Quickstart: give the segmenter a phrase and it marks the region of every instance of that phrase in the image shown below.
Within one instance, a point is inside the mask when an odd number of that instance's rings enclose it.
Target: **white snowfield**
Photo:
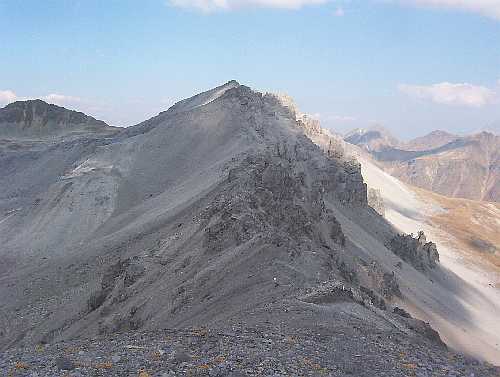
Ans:
[[[494,286],[500,281],[498,273],[483,264],[476,263],[465,255],[467,251],[452,247],[454,235],[430,225],[430,217],[440,211],[446,211],[429,196],[421,197],[410,187],[380,169],[367,157],[355,152],[357,158],[362,166],[362,174],[368,186],[380,189],[386,208],[386,218],[395,226],[403,232],[416,234],[419,230],[424,230],[428,240],[435,242],[438,248],[442,270],[446,273],[449,286],[434,284],[426,291],[416,286],[408,297],[413,297],[413,305],[409,304],[406,308],[419,318],[429,322],[439,333],[447,344],[461,351],[489,361],[498,364],[500,357],[500,290]]]

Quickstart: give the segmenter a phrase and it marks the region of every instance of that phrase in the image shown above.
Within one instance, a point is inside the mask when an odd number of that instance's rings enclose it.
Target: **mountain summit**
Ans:
[[[53,104],[49,104],[41,100],[35,100],[19,101],[9,104],[0,110],[0,138],[7,138],[17,137],[22,138],[47,138],[80,133],[110,133],[114,130],[104,122],[76,111],[70,110],[64,108]]]
[[[375,126],[367,129],[359,128],[355,129],[344,136],[344,140],[347,142],[361,147],[368,151],[378,151],[385,148],[396,146],[400,143],[388,130],[384,128],[379,126]]]

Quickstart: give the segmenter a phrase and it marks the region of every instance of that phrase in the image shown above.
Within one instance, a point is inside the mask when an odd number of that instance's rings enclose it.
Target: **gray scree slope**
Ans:
[[[0,347],[12,347],[122,331],[203,326],[218,328],[240,323],[250,327],[265,322],[305,329],[335,326],[340,314],[346,324],[356,323],[361,328],[394,331],[407,338],[442,346],[438,335],[422,322],[393,313],[393,307],[415,292],[415,286],[425,290],[430,284],[439,284],[439,265],[419,272],[386,247],[396,235],[395,230],[367,204],[367,192],[358,163],[330,150],[324,151],[310,140],[318,130],[297,118],[297,114],[275,95],[258,93],[233,81],[181,102],[156,117],[121,132],[100,123],[98,129],[65,136],[67,131],[52,126],[50,138],[21,135],[13,132],[11,123],[0,123],[0,134],[5,126],[0,152],[0,242],[0,302]],[[460,304],[450,297],[450,305],[460,311]]]

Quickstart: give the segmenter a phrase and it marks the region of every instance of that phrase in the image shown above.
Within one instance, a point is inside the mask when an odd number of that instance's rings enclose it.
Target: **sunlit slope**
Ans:
[[[462,199],[452,199],[407,185],[378,168],[370,159],[360,153],[357,157],[361,163],[363,177],[369,186],[380,189],[386,206],[386,218],[403,232],[412,233],[424,230],[429,239],[436,242],[440,255],[441,264],[445,272],[444,283],[436,283],[430,292],[423,292],[416,286],[413,306],[410,302],[407,308],[423,319],[428,320],[440,333],[449,344],[457,348],[492,361],[500,360],[500,323],[497,316],[500,311],[499,267],[500,223],[499,205],[490,203],[478,202]],[[455,310],[449,303],[457,299],[463,306],[463,310]]]

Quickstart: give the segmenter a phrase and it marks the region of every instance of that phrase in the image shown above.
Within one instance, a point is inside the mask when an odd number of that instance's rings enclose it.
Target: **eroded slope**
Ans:
[[[0,235],[4,245],[0,252],[4,265],[0,278],[0,298],[2,302],[2,346],[22,345],[131,330],[197,326],[226,327],[239,322],[253,327],[264,321],[296,327],[318,329],[336,326],[335,318],[345,317],[365,329],[394,332],[406,339],[413,338],[442,347],[438,335],[421,322],[409,318],[394,307],[433,295],[433,279],[440,279],[440,266],[432,266],[423,273],[388,247],[397,233],[387,221],[367,205],[367,191],[358,162],[345,157],[334,140],[306,118],[297,119],[297,114],[277,96],[255,92],[232,81],[225,85],[182,102],[154,118],[113,137],[90,144],[80,155],[64,142],[33,157],[33,163],[46,167],[56,151],[66,157],[68,162],[44,175],[45,183],[21,194],[12,189],[8,200],[1,201],[6,213],[0,220]],[[27,168],[23,176],[5,169],[21,186],[35,180],[36,172]],[[448,305],[458,312],[463,312],[462,303],[452,298]],[[329,141],[319,147],[309,139]]]

